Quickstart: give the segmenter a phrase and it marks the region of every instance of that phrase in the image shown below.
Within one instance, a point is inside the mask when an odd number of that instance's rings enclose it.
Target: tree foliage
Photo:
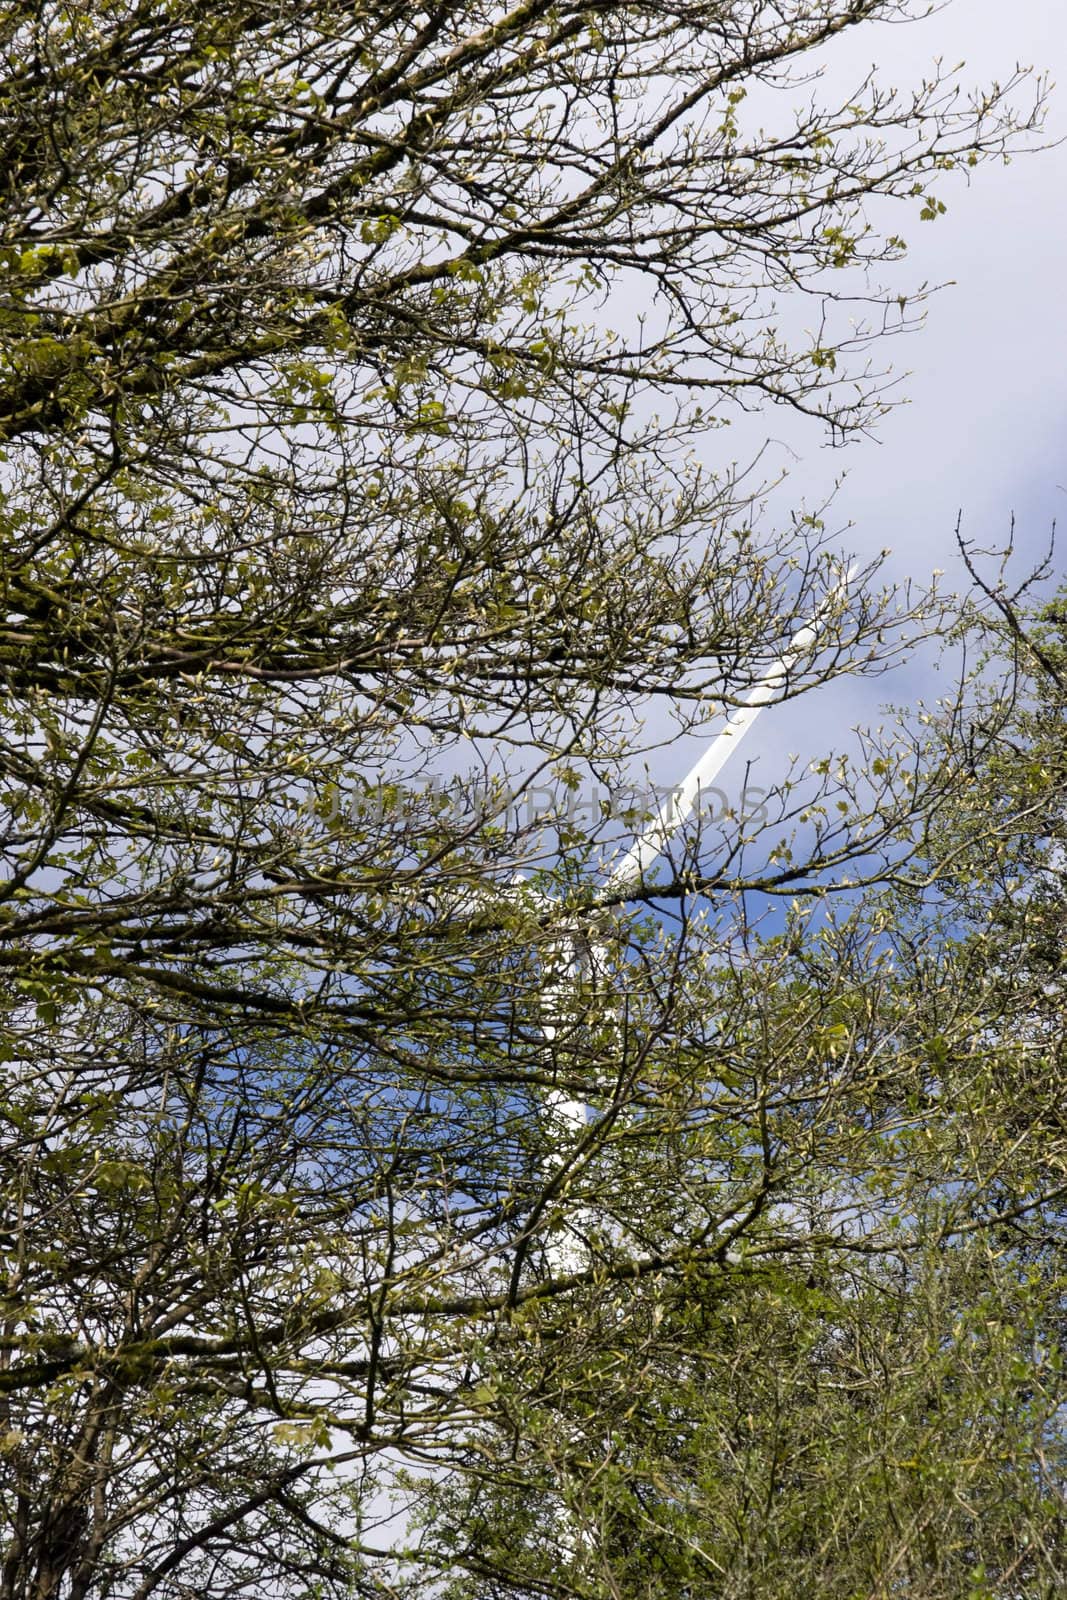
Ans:
[[[720,819],[648,885],[598,895],[593,828],[576,824],[569,796],[624,772],[637,710],[654,707],[664,737],[738,701],[814,609],[825,622],[782,686],[795,696],[844,671],[880,670],[908,613],[860,582],[845,603],[818,519],[761,524],[756,482],[717,461],[731,409],[783,404],[847,436],[868,428],[885,402],[870,344],[906,321],[907,294],[876,277],[904,248],[876,225],[883,200],[933,220],[944,171],[1005,153],[1035,126],[1016,81],[970,101],[950,78],[896,95],[870,78],[824,104],[794,86],[848,28],[906,17],[901,0],[641,0],[620,4],[431,5],[43,3],[0,14],[2,518],[0,948],[5,1280],[0,1355],[3,1600],[416,1593],[421,1585],[545,1594],[683,1593],[708,1559],[744,1594],[824,1581],[843,1537],[833,1469],[881,1442],[930,1541],[957,1513],[948,1487],[924,1500],[894,1425],[873,1415],[900,1370],[920,1411],[937,1318],[874,1265],[852,1296],[834,1274],[855,1256],[906,1273],[922,1238],[888,1249],[893,1196],[944,1182],[963,1124],[926,1145],[907,1096],[925,1092],[930,1042],[904,1012],[874,1027],[860,956],[796,974],[793,943],[738,950],[736,909],[752,891],[789,896],[845,869],[876,882],[958,773],[876,751],[856,797],[829,762],[816,790],[776,796],[769,843],[743,815]],[[747,1369],[754,1320],[811,1397],[774,1440],[771,1374]],[[682,1535],[671,1473],[719,1475],[714,1527]],[[550,996],[562,931],[595,942],[564,1016]],[[869,1547],[884,1590],[923,1562],[883,1525]],[[585,1133],[562,1139],[549,1098],[562,1087],[594,1108]],[[856,1479],[858,1527],[879,1494],[871,1472]],[[563,1272],[558,1238],[581,1232],[582,1265]],[[838,1454],[806,1468],[827,1414]],[[823,1413],[818,1365],[845,1373]],[[859,1310],[892,1305],[864,1347]],[[703,1340],[717,1353],[711,1391],[698,1364]],[[469,1535],[484,1491],[493,1535]],[[963,1189],[980,1206],[989,1186],[984,1165]],[[953,1400],[934,1466],[958,1438]],[[528,803],[544,782],[556,797],[546,819]],[[379,1526],[402,1487],[403,1523]]]
[[[1064,1343],[1067,1134],[1062,1111],[1063,1014],[980,920],[945,926],[927,899],[945,861],[913,861],[914,881],[822,926],[807,917],[790,938],[748,950],[728,989],[704,994],[717,1026],[703,1067],[699,1135],[691,1119],[681,1140],[684,1172],[731,1241],[716,1257],[621,1285],[595,1278],[581,1316],[563,1327],[553,1308],[527,1310],[492,1352],[503,1413],[478,1443],[466,1483],[444,1485],[426,1521],[459,1574],[445,1591],[451,1597],[568,1593],[631,1597],[783,1597],[796,1593],[987,1600],[1057,1595],[1062,1587],[1067,1448]],[[958,844],[976,820],[965,802],[954,824]],[[616,1169],[633,1183],[635,1163],[629,1150]]]

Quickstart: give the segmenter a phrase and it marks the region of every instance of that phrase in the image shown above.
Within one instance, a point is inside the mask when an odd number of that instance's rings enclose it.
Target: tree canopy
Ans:
[[[872,76],[823,101],[804,78],[849,29],[908,17],[906,0],[646,0],[574,5],[252,3],[45,3],[0,9],[0,533],[3,1299],[0,1335],[0,1598],[18,1600],[418,1594],[556,1596],[850,1594],[983,1595],[985,1546],[998,1600],[1051,1571],[1045,1479],[1059,1380],[1037,1381],[1021,1421],[975,1419],[1041,1308],[975,1343],[975,1283],[1017,1293],[986,1247],[993,1184],[1023,1183],[1030,1211],[1059,1180],[1029,1163],[1034,1125],[1004,1145],[1001,1078],[1011,1038],[992,1050],[949,965],[886,968],[884,909],[811,939],[747,928],[746,896],[800,897],[844,876],[877,887],[941,877],[921,851],[993,734],[961,747],[894,732],[854,781],[836,764],[769,799],[764,833],[742,809],[708,819],[649,881],[605,895],[597,850],[619,817],[575,819],[574,795],[617,788],[639,741],[704,724],[742,699],[813,611],[824,621],[781,685],[786,698],[886,662],[932,610],[882,593],[872,568],[843,597],[840,562],[815,514],[768,524],[757,478],[722,459],[733,410],[785,405],[841,440],[868,429],[888,400],[873,344],[912,320],[899,227],[937,219],[945,182],[1028,141],[1041,115],[1022,76],[970,99],[950,76],[895,93]],[[560,940],[587,943],[582,981],[559,988]],[[551,1117],[561,1091],[591,1107],[580,1135]]]

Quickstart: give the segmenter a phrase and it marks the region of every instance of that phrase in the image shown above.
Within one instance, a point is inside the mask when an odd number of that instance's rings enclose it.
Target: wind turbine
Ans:
[[[830,617],[838,610],[857,569],[853,564],[833,588],[813,618],[793,634],[786,649],[733,710],[680,785],[675,788],[650,824],[610,867],[602,885],[607,899],[638,885],[681,828],[699,809],[701,802],[765,706],[774,703],[795,664],[814,646]],[[545,991],[547,1020],[542,1029],[548,1043],[556,1036],[566,993],[574,987],[580,975],[583,959],[575,932],[563,931],[559,943],[559,960]],[[545,1097],[549,1124],[570,1148],[588,1124],[588,1104],[556,1088]],[[589,1254],[580,1229],[574,1227],[546,1247],[546,1259],[553,1279],[580,1271]],[[551,1182],[570,1158],[566,1152],[562,1161],[546,1171],[546,1181]],[[596,939],[585,939],[586,950],[596,951]],[[590,1220],[578,1211],[575,1223]]]

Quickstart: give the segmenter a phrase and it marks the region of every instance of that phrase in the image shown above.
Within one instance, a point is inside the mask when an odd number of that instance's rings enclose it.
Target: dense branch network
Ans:
[[[741,704],[803,620],[826,612],[824,629],[780,685],[789,699],[849,671],[880,672],[932,607],[881,594],[872,568],[843,600],[838,562],[817,517],[762,524],[758,477],[724,461],[721,431],[735,410],[782,404],[842,439],[866,431],[888,402],[870,347],[912,320],[895,274],[904,241],[874,226],[882,200],[933,220],[943,177],[1025,143],[1040,120],[1021,77],[970,100],[951,78],[895,94],[870,77],[820,104],[808,80],[854,27],[906,18],[904,0],[630,0],[626,3],[144,3],[0,7],[0,584],[0,957],[4,1213],[0,1238],[0,1600],[417,1594],[607,1597],[689,1593],[677,1572],[641,1588],[625,1546],[679,1519],[693,1484],[649,1488],[678,1445],[663,1387],[699,1388],[699,1347],[727,1283],[779,1317],[783,1284],[821,1316],[816,1268],[856,1274],[855,1309],[888,1302],[904,1250],[871,1196],[940,1204],[950,1148],[915,1165],[927,1109],[926,1038],[880,962],[880,930],[851,931],[799,965],[796,942],[748,938],[745,897],[815,897],[832,877],[882,884],[958,782],[962,756],[925,766],[922,739],[888,735],[856,782],[838,765],[770,797],[761,823],[733,811],[677,845],[654,883],[606,894],[595,850],[641,814],[574,820],[575,791],[620,783],[647,714],[653,743]],[[580,924],[603,953],[545,1034],[560,931]],[[982,1164],[957,1181],[957,1211],[907,1247],[958,1237],[994,1203]],[[973,1016],[945,976],[925,992],[969,1069]],[[544,1106],[561,1088],[591,1105],[588,1128],[560,1151]],[[593,1218],[580,1271],[553,1272],[554,1233],[571,1213]],[[789,1345],[799,1384],[861,1336],[842,1292],[837,1350]],[[615,1484],[612,1537],[588,1534],[601,1471]],[[925,1337],[907,1305],[893,1360],[907,1371]],[[1000,1212],[1016,1221],[1055,1182],[1051,1168]],[[961,1100],[988,1129],[991,1106],[961,1068]],[[403,1532],[374,1526],[401,1491],[410,1501]],[[707,1449],[724,1450],[719,1419],[690,1410]],[[630,1357],[641,1395],[629,1412],[618,1374]],[[723,1358],[742,1370],[736,1334],[718,1328]],[[657,1443],[647,1473],[635,1417]]]

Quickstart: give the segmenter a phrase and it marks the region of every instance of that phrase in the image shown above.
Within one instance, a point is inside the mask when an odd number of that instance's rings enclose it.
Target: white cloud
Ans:
[[[1067,326],[1067,143],[978,170],[970,186],[946,184],[947,213],[933,223],[895,217],[890,227],[906,236],[910,256],[897,270],[902,291],[922,281],[948,284],[929,304],[926,327],[886,346],[907,400],[880,425],[877,439],[832,452],[812,429],[787,437],[800,456],[777,503],[780,514],[801,498],[818,505],[843,471],[846,476],[827,519],[830,526],[854,525],[840,536],[843,547],[868,557],[890,547],[890,575],[925,582],[940,567],[949,587],[966,585],[954,542],[958,515],[965,535],[986,548],[1006,541],[1014,513],[1020,570],[1046,548],[1052,523],[1067,513]],[[833,75],[855,78],[875,61],[882,81],[903,86],[918,80],[939,55],[948,66],[965,59],[964,81],[977,85],[1007,78],[1019,62],[1054,79],[1048,110],[1047,140],[1067,138],[1067,33],[1060,8],[1043,0],[957,0],[914,26],[860,27],[841,44]],[[928,662],[882,680],[846,680],[765,716],[746,744],[745,757],[758,757],[756,781],[767,783],[783,770],[787,750],[813,757],[848,744],[848,729],[858,721],[878,722],[881,701],[936,697],[951,685],[930,671]],[[777,414],[766,414],[718,438],[737,449],[742,437],[787,433]],[[697,743],[688,741],[662,758],[662,775],[681,774]]]

